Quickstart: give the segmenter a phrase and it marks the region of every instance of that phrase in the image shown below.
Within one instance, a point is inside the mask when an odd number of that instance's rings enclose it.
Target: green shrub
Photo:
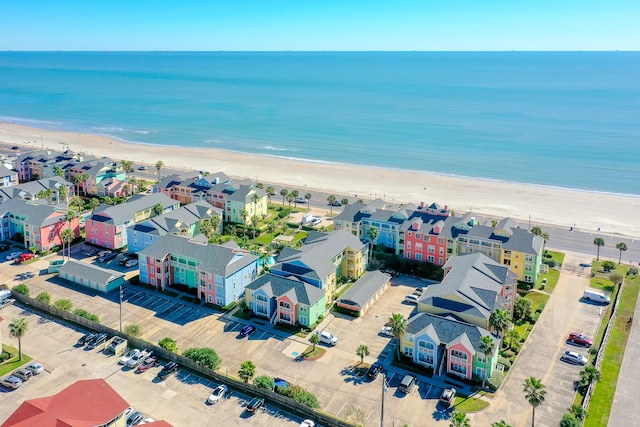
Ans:
[[[551,259],[544,259],[543,258],[542,263],[547,265],[550,267],[556,267],[557,263],[555,260]]]
[[[42,292],[36,296],[35,300],[41,302],[41,303],[50,304],[51,298],[50,294],[48,292],[44,291]]]
[[[123,332],[128,335],[135,338],[141,335],[141,329],[139,325],[137,324],[130,324],[126,326],[125,325]]]
[[[288,217],[290,213],[290,211],[288,208],[284,208],[278,212],[278,218],[282,219],[283,218]]]
[[[158,344],[160,347],[172,352],[177,352],[178,350],[177,342],[171,338],[167,337],[161,339]]]
[[[286,388],[279,389],[279,394],[290,397],[306,406],[310,408],[319,408],[320,406],[319,402],[316,396],[299,386],[293,384],[293,386]]]
[[[208,368],[214,371],[218,369],[222,362],[217,354],[214,349],[210,348],[189,348],[183,352],[183,356],[184,356],[192,360],[196,363]]]
[[[493,371],[491,376],[487,381],[488,385],[490,386],[493,391],[497,390],[501,385],[504,380],[504,375],[502,372],[495,370],[497,371]]]
[[[13,291],[26,296],[29,296],[30,292],[30,291],[27,285],[23,283],[20,283],[22,284],[16,285],[13,289]]]
[[[73,305],[71,301],[67,299],[60,299],[62,300],[57,300],[54,302],[54,306],[60,310],[69,311],[72,309]]]
[[[2,351],[0,354],[0,363],[5,361],[8,360],[14,356],[10,353],[6,351]]]
[[[273,390],[275,386],[275,379],[267,375],[262,375],[257,377],[253,380],[254,385],[259,388],[265,388],[263,389]]]
[[[97,323],[100,323],[99,318],[98,316],[83,309],[79,309],[74,310],[74,314],[81,317],[91,320]]]
[[[565,413],[562,418],[560,422],[560,427],[579,427],[582,425],[581,423],[573,414],[569,413]]]

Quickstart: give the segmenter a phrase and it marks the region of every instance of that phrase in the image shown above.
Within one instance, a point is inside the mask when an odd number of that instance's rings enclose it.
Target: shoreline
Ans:
[[[640,237],[640,226],[636,219],[640,206],[640,196],[593,191],[443,174],[337,163],[293,159],[275,155],[252,154],[214,148],[178,147],[128,142],[108,136],[43,129],[0,121],[0,142],[31,150],[47,149],[61,151],[68,147],[71,151],[110,157],[116,160],[130,160],[137,164],[155,165],[160,159],[166,166],[196,170],[204,170],[214,173],[221,171],[232,177],[245,178],[292,187],[314,189],[352,198],[370,199],[380,197],[394,203],[437,203],[448,206],[455,211],[471,211],[483,216],[496,218],[511,217],[517,220],[561,226],[612,234]]]

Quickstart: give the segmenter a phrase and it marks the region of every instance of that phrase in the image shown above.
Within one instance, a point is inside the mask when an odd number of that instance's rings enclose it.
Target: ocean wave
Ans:
[[[110,127],[106,126],[108,127],[91,127],[91,129],[100,132],[111,132],[124,133],[125,131],[123,128],[119,127]]]
[[[26,118],[0,115],[0,122],[19,124],[23,124],[32,126],[36,127],[39,125],[40,127],[49,126],[60,126],[64,124],[63,122],[59,122],[44,120]]]
[[[283,148],[275,147],[271,145],[267,145],[262,147],[263,149],[275,151],[289,151],[285,148]]]

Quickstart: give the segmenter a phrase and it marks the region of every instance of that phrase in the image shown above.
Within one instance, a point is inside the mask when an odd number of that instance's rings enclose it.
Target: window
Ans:
[[[422,254],[420,253],[416,253],[415,258],[416,260],[421,261],[422,259]]]
[[[434,263],[434,256],[430,255],[427,256],[427,261],[431,263]]]
[[[428,252],[430,253],[434,253],[435,251],[435,247],[433,245],[429,245],[428,248]]]
[[[404,350],[404,352],[405,356],[413,358],[413,349],[411,347],[407,346],[406,346]]]
[[[453,349],[451,352],[452,357],[456,357],[462,359],[467,359],[467,354],[461,351]]]
[[[411,252],[409,251],[406,252],[406,257],[410,259],[411,257]]]
[[[212,285],[210,282],[208,285],[208,290],[211,291],[212,291]]]
[[[481,378],[484,378],[484,375],[485,369],[480,367],[476,367],[476,375]]]
[[[213,302],[213,297],[210,295],[208,295],[208,302],[211,303]]]
[[[463,375],[461,376],[466,376],[466,366],[461,365],[456,363],[453,363],[451,366],[451,370],[453,373],[457,373]]]

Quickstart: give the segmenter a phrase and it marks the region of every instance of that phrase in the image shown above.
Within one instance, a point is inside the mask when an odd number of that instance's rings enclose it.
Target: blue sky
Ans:
[[[0,50],[327,50],[640,50],[640,0],[531,0],[527,1],[501,0],[366,0],[190,0],[184,1],[148,0],[48,0],[0,1]]]

